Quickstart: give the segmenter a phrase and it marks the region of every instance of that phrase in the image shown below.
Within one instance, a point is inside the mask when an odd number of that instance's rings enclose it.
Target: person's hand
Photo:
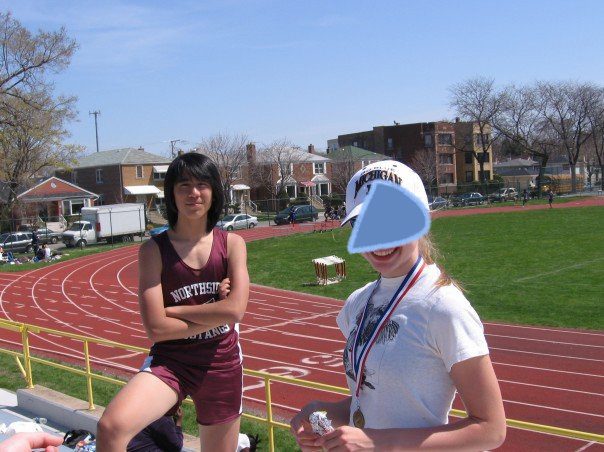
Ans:
[[[0,444],[0,452],[31,452],[32,449],[40,448],[44,448],[45,452],[58,451],[58,446],[62,445],[63,441],[62,437],[43,432],[28,432],[24,433],[17,433],[1,443]]]
[[[291,430],[295,437],[298,444],[303,452],[310,451],[322,451],[321,446],[317,446],[316,443],[320,436],[312,431],[312,428],[309,422],[309,415],[318,410],[319,401],[313,401],[308,404],[299,411],[290,421]]]
[[[377,447],[371,434],[372,430],[368,429],[364,430],[349,426],[342,426],[329,433],[321,437],[315,441],[315,446],[319,448],[318,450],[323,450],[335,452],[348,451],[375,451]]]
[[[219,285],[219,299],[221,300],[227,298],[227,297],[230,292],[230,279],[228,278],[224,278]]]

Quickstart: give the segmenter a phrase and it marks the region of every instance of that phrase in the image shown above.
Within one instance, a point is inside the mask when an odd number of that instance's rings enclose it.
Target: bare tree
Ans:
[[[571,170],[571,191],[576,193],[576,167],[580,154],[581,148],[591,135],[588,112],[593,109],[597,101],[597,94],[598,90],[594,85],[586,83],[581,84],[569,82],[542,82],[537,85],[538,95],[542,101],[540,105],[540,113],[554,131],[561,146],[565,151]]]
[[[478,129],[478,135],[472,138],[479,146],[479,152],[475,152],[475,147],[463,144],[461,149],[456,146],[456,150],[460,152],[472,152],[473,157],[478,161],[480,169],[480,177],[483,184],[487,183],[483,164],[487,161],[488,152],[495,137],[491,136],[492,132],[492,123],[501,110],[503,99],[500,93],[495,90],[494,80],[481,77],[477,77],[454,85],[450,89],[450,105],[459,117],[474,124]]]
[[[209,137],[203,139],[197,149],[201,153],[205,154],[215,162],[220,172],[224,191],[226,197],[224,206],[225,214],[228,213],[228,207],[232,202],[230,195],[232,185],[235,180],[241,177],[244,165],[246,162],[246,145],[248,138],[242,134],[231,135],[227,133],[218,133]]]
[[[8,13],[0,13],[0,179],[9,187],[7,203],[3,205],[2,216],[6,217],[12,213],[18,192],[29,183],[32,177],[51,166],[64,167],[71,165],[81,147],[63,144],[68,135],[65,124],[74,118],[75,97],[53,97],[53,83],[45,77],[49,72],[56,73],[67,67],[77,46],[73,39],[68,38],[64,29],[54,32],[40,31],[34,36]]]
[[[436,154],[433,149],[421,149],[416,151],[412,157],[411,164],[414,170],[418,173],[425,185],[431,191],[437,180],[437,175]]]
[[[596,98],[588,113],[588,119],[591,131],[591,150],[596,161],[599,167],[599,172],[594,167],[594,172],[596,175],[596,182],[597,184],[598,172],[600,176],[601,188],[604,191],[604,89],[601,88],[597,90]]]
[[[356,172],[354,157],[350,146],[346,146],[327,155],[332,161],[332,175],[331,179],[333,188],[339,193],[346,193],[347,184]]]
[[[254,177],[256,184],[266,192],[274,199],[286,191],[286,186],[290,183],[296,182],[293,178],[293,167],[295,163],[299,163],[308,159],[307,154],[298,147],[293,145],[288,139],[279,139],[261,146],[258,153],[258,158],[255,166]]]
[[[0,13],[0,99],[4,105],[7,101],[7,97],[16,97],[26,103],[43,107],[31,93],[52,90],[52,84],[44,78],[47,71],[57,73],[69,65],[71,58],[77,47],[76,41],[68,37],[64,28],[54,32],[48,32],[40,31],[35,35],[21,25],[21,23],[12,17],[11,13]]]
[[[510,84],[502,94],[502,107],[493,120],[493,125],[501,135],[532,157],[536,158],[540,163],[538,182],[538,193],[540,197],[546,166],[552,154],[558,147],[558,142],[554,131],[548,121],[544,120],[541,114],[543,100],[538,96],[538,90],[534,87],[518,87]]]
[[[8,100],[6,106],[11,108],[0,109],[2,120],[0,120],[0,178],[8,188],[8,198],[3,207],[3,217],[9,216],[16,202],[16,197],[21,188],[27,185],[32,178],[44,170],[52,167],[67,168],[74,163],[78,154],[83,151],[83,147],[62,143],[69,135],[65,127],[65,123],[73,118],[72,99],[55,100],[47,96],[37,98],[37,104],[40,108],[15,97]]]

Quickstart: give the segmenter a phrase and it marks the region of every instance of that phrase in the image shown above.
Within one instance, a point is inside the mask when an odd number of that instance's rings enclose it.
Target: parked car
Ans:
[[[0,245],[5,251],[20,252],[24,252],[29,253],[33,252],[33,245],[31,244],[32,238],[31,232],[17,232],[15,233],[4,233],[0,235]]]
[[[290,223],[291,214],[292,210],[294,213],[296,223],[297,222],[309,221],[318,220],[319,215],[318,211],[314,206],[308,205],[298,205],[289,207],[279,212],[274,219],[275,223],[279,225]]]
[[[160,226],[149,230],[149,234],[152,238],[153,237],[160,234],[169,229],[169,226],[167,225],[163,225],[165,226]]]
[[[44,244],[45,243],[50,244],[54,244],[58,242],[62,237],[62,233],[53,231],[47,228],[40,228],[35,231],[38,237],[40,244]]]
[[[437,210],[445,208],[448,204],[448,202],[445,198],[441,197],[436,197],[434,198],[430,196],[428,198],[429,205],[429,209],[432,211],[433,210]]]
[[[225,230],[244,229],[257,227],[258,221],[257,217],[252,216],[245,214],[233,214],[223,217],[215,226]]]
[[[502,202],[510,200],[514,200],[519,198],[519,194],[515,188],[501,188],[495,193],[489,196],[489,200],[492,202]]]
[[[462,206],[475,205],[479,205],[484,203],[485,199],[480,193],[474,192],[469,193],[465,193],[460,195],[455,195],[450,198],[450,203],[454,206]]]

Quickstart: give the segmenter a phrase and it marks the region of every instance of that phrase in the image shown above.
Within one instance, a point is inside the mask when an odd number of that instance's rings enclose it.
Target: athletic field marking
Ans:
[[[496,350],[512,352],[519,353],[524,353],[542,356],[549,356],[559,358],[565,358],[570,359],[590,361],[599,362],[604,362],[604,360],[590,358],[586,358],[569,356],[553,354],[526,351],[501,348],[493,347],[489,347],[490,350]]]
[[[115,356],[110,358],[107,358],[108,360],[121,359],[131,358],[139,355],[145,353],[143,352],[135,352],[127,354]]]
[[[265,302],[267,303],[260,302],[256,300],[250,299],[250,302],[254,305],[258,305],[267,306],[272,308],[276,308],[274,303]],[[316,310],[311,310],[295,309],[296,313],[305,314],[316,314]],[[340,309],[333,311],[329,311],[329,313],[335,317],[336,316],[335,314],[339,313]],[[323,313],[324,316],[327,313]],[[294,311],[294,310],[293,308],[292,311]]]
[[[298,337],[306,339],[313,339],[321,341],[335,342],[339,344],[341,343],[345,343],[345,341],[336,339],[332,339],[320,337],[301,334],[290,332],[285,332],[283,331],[265,327],[254,327],[254,331],[264,331],[271,332],[269,331],[277,332],[281,335],[287,336]]]
[[[313,371],[332,373],[341,376],[343,375],[343,366],[338,370],[334,370],[322,368],[318,368],[312,367],[308,365],[295,363],[295,364],[278,360],[252,355],[244,355],[244,361],[247,359],[254,359],[262,361],[279,364],[286,366],[291,366],[295,365],[295,366]],[[247,377],[255,378],[251,376]]]
[[[576,450],[575,452],[581,452],[585,450],[591,446],[592,445],[596,444],[596,442],[595,441],[591,441],[582,447]]]
[[[604,375],[594,374],[575,372],[563,370],[544,368],[530,366],[520,365],[516,364],[504,363],[493,361],[492,363],[497,365],[506,366],[525,368],[535,370],[553,372],[569,374],[574,375],[585,376],[589,377],[604,378]]]
[[[329,313],[317,314],[311,316],[298,319],[289,320],[271,325],[263,326],[265,327],[269,327],[273,328],[279,326],[285,326],[291,324],[291,323],[302,322],[309,320],[313,320],[319,318],[329,315],[333,314],[333,312],[327,312]],[[247,333],[255,331],[255,328],[252,328],[246,331],[249,332]],[[340,312],[338,311],[333,311],[336,312]]]
[[[604,394],[584,391],[557,387],[551,386],[541,385],[529,383],[513,381],[501,379],[498,379],[498,381],[510,384],[516,384],[520,385],[536,387],[551,390],[563,391],[576,393],[590,395],[598,397],[604,397]]]
[[[334,353],[316,351],[305,349],[287,346],[277,344],[273,343],[269,343],[248,338],[240,338],[243,340],[256,344],[279,348],[313,354],[314,355],[324,354],[325,355],[331,355],[335,357],[342,357]]]
[[[146,339],[148,339],[148,337],[147,336],[143,336],[132,334],[131,333],[131,337]]]
[[[133,292],[124,285],[121,280],[121,272],[127,268],[127,266],[123,266],[117,274],[117,278],[119,285],[115,287],[120,287],[120,286],[128,292],[128,294],[137,295],[137,294]],[[130,265],[136,262],[138,262],[138,257],[136,260],[132,261],[132,262]]]
[[[569,330],[557,329],[541,327],[520,325],[497,323],[483,322],[484,325],[491,325],[495,327],[506,327],[516,329],[526,329],[544,331],[559,333],[575,334],[593,336],[604,337],[604,333],[588,332]]]
[[[99,268],[90,276],[89,281],[89,286],[96,294],[110,303],[118,307],[122,308],[124,311],[133,313],[138,314],[138,312],[121,306],[105,297],[101,292],[95,289],[93,280],[97,273],[113,264],[126,259],[131,259],[132,257],[130,254],[125,256],[114,260],[104,265]],[[130,265],[132,263],[130,262],[124,266]],[[112,293],[117,293],[116,291]]]
[[[557,269],[552,271],[539,274],[516,279],[515,282],[521,282],[533,279],[541,278],[541,277],[562,272],[570,269],[579,268],[592,263],[597,262],[604,260],[604,257],[600,257],[592,260],[586,261]]]
[[[104,332],[114,334],[122,334],[120,333],[115,331],[107,330],[103,330]]]
[[[503,402],[521,405],[541,408],[549,410],[561,411],[562,412],[577,414],[594,417],[604,418],[604,415],[597,414],[578,411],[560,408],[528,403],[510,400],[504,399]]]
[[[556,341],[542,339],[530,338],[511,336],[485,333],[486,336],[499,337],[513,339],[528,341],[532,341],[550,343],[554,344],[567,345],[582,347],[587,347],[604,348],[604,345],[595,345],[575,343]]]

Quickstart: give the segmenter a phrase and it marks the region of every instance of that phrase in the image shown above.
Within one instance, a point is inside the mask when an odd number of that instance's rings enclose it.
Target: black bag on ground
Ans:
[[[74,448],[80,441],[87,439],[87,438],[91,440],[95,438],[95,435],[90,432],[86,430],[80,429],[75,430],[71,430],[65,433],[63,444],[68,447]]]

